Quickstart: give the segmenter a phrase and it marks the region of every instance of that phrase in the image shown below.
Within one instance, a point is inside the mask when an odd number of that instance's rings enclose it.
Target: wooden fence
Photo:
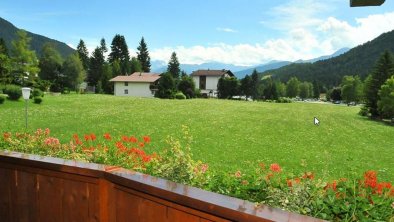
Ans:
[[[260,222],[273,221],[322,221],[317,219],[264,206],[257,207],[252,203],[242,200],[175,183],[170,181],[115,167],[33,155],[4,151],[0,151],[0,221],[25,221],[29,222],[40,221],[46,221],[50,222],[59,221],[69,222],[76,221],[103,221],[160,222],[215,222],[242,221]]]

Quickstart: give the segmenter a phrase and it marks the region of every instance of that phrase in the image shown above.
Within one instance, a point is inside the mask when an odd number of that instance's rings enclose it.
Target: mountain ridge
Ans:
[[[32,37],[30,44],[30,49],[35,51],[38,57],[41,55],[42,46],[47,42],[51,42],[54,46],[59,52],[62,57],[65,58],[69,55],[75,52],[75,50],[66,44],[57,40],[38,34],[33,33],[29,31],[25,30],[27,33],[28,37]],[[0,18],[0,38],[3,38],[5,42],[8,49],[11,49],[11,42],[16,39],[16,34],[18,30],[22,30],[13,25],[12,23],[1,17]]]
[[[313,63],[293,63],[274,70],[268,70],[261,73],[262,76],[267,75],[271,75],[275,78],[283,81],[287,81],[292,77],[296,77],[302,81],[312,81],[316,80],[328,86],[334,86],[339,85],[344,75],[358,75],[363,79],[370,73],[380,55],[386,50],[390,51],[392,54],[394,51],[394,30],[384,33],[372,40],[353,48],[346,52],[336,57],[318,61]]]

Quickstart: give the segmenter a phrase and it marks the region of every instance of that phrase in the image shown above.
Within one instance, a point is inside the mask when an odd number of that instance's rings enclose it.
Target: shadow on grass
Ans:
[[[394,127],[394,121],[389,119],[385,119],[373,118],[365,116],[362,116],[358,115],[358,119],[365,121],[368,121],[377,123],[381,125],[390,126]]]

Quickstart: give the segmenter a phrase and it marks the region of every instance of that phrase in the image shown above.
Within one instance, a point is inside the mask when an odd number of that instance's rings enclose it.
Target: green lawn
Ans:
[[[165,140],[168,135],[182,137],[182,125],[189,126],[193,139],[192,151],[195,159],[199,159],[210,164],[211,168],[233,171],[239,170],[243,172],[254,170],[258,162],[270,163],[277,162],[287,171],[298,173],[308,170],[316,172],[318,177],[335,178],[348,177],[355,173],[359,174],[370,169],[377,170],[383,179],[394,181],[394,127],[366,119],[357,115],[359,108],[324,104],[299,103],[283,104],[206,99],[184,100],[167,100],[113,97],[109,95],[72,95],[52,96],[46,95],[41,105],[29,103],[29,130],[33,131],[38,128],[50,128],[53,135],[59,137],[63,142],[71,139],[72,134],[94,133],[99,134],[109,132],[114,135],[151,135],[154,149],[166,147]],[[7,101],[0,107],[0,131],[24,131],[24,101],[15,102]],[[318,117],[321,122],[320,126],[313,125],[313,116]]]

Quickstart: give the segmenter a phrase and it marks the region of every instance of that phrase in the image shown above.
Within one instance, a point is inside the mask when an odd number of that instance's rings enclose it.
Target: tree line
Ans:
[[[239,80],[234,77],[223,77],[219,79],[218,86],[218,98],[231,98],[237,95],[245,96],[247,98],[266,100],[277,100],[282,97],[296,98],[297,97],[303,100],[308,98],[319,99],[322,93],[326,94],[326,100],[331,101],[342,101],[348,104],[352,104],[365,103],[360,114],[367,115],[373,118],[394,118],[394,60],[393,56],[389,51],[385,51],[378,59],[373,69],[364,81],[357,75],[352,76],[348,75],[344,76],[339,84],[329,89],[316,80],[311,82],[305,81],[301,81],[296,77],[292,77],[286,82],[282,82],[267,74],[261,78],[255,69],[251,76],[246,75],[243,79]]]
[[[0,84],[4,85],[11,84],[22,86],[28,86],[40,89],[44,91],[63,92],[70,90],[74,90],[78,91],[81,83],[86,81],[88,85],[94,87],[96,93],[113,93],[113,84],[108,81],[118,75],[127,75],[134,72],[150,72],[150,58],[147,45],[143,36],[137,48],[137,57],[130,57],[124,36],[118,34],[114,36],[110,48],[110,52],[106,60],[105,55],[108,51],[105,39],[102,38],[99,46],[97,46],[90,56],[84,41],[80,40],[76,52],[64,59],[56,49],[52,43],[44,43],[41,55],[38,59],[35,51],[30,50],[30,45],[31,39],[24,30],[18,30],[16,39],[12,41],[12,46],[10,50],[6,47],[4,40],[0,38]]]

